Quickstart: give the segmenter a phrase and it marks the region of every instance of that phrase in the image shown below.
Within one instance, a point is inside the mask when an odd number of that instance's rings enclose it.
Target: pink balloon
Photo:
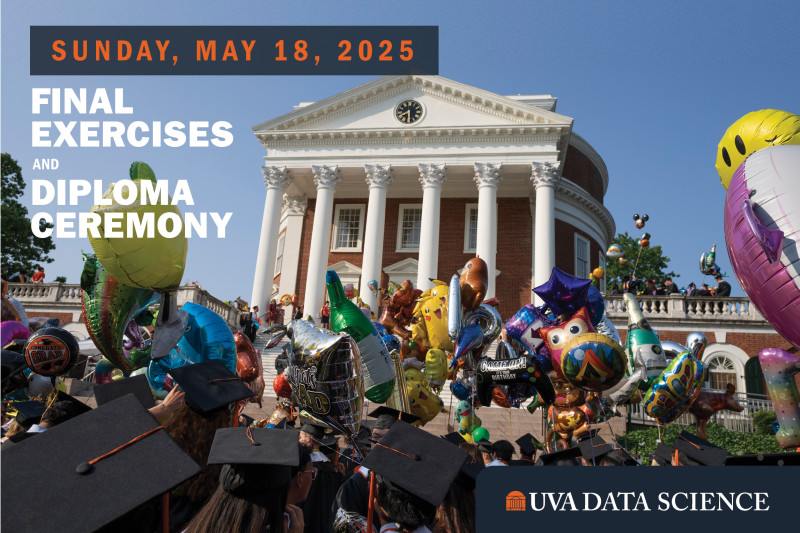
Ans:
[[[0,326],[1,345],[5,346],[16,339],[27,340],[31,334],[29,329],[25,325],[20,322],[14,321],[4,321]]]

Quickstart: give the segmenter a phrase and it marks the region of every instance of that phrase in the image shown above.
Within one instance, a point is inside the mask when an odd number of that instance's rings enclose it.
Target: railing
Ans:
[[[733,398],[744,408],[740,413],[724,410],[717,411],[711,418],[710,422],[719,424],[730,430],[745,433],[754,433],[754,429],[751,415],[757,411],[768,410],[774,410],[772,401],[761,395],[751,395],[736,393]],[[641,403],[628,406],[629,423],[643,425],[656,425],[656,420],[645,414]],[[673,423],[683,425],[695,425],[695,417],[688,411],[676,419]]]
[[[647,296],[639,295],[637,300],[641,309],[648,319],[684,320],[700,320],[711,319],[719,321],[725,321],[748,322],[756,324],[768,324],[748,298],[740,297],[687,297],[682,295],[660,296]],[[627,310],[622,295],[605,295],[605,314],[612,319],[627,319]]]

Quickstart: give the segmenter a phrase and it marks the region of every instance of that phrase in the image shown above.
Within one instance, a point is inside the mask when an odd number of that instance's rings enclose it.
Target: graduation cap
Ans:
[[[608,443],[600,437],[595,437],[591,439],[586,439],[579,441],[578,446],[581,450],[581,454],[587,461],[596,463],[604,456],[614,450],[614,446]]]
[[[446,435],[441,436],[441,438],[448,442],[457,446],[463,443],[467,442],[459,432],[453,432]]]
[[[219,360],[216,359],[172,369],[168,372],[173,378],[185,391],[185,401],[191,409],[202,414],[207,414],[217,409],[223,408],[232,403],[253,396],[253,392],[232,372]]]
[[[591,440],[596,439],[600,430],[598,429],[591,429],[588,433],[584,433],[577,438],[578,442],[580,442],[589,439]]]
[[[533,455],[537,449],[541,449],[542,443],[535,438],[532,434],[528,433],[519,438],[515,441],[519,448],[521,453],[525,455]]]
[[[473,456],[468,455],[461,467],[455,481],[462,484],[467,488],[471,490],[475,488],[477,477],[485,467],[484,463],[475,459]]]
[[[367,415],[377,419],[373,429],[390,429],[396,420],[401,420],[409,424],[412,424],[420,419],[420,418],[412,414],[404,412],[385,406],[380,406]]]
[[[292,480],[292,467],[299,467],[300,455],[296,433],[272,428],[222,428],[217,430],[208,458],[208,465],[219,464],[224,465],[220,475],[220,483],[224,490],[238,496],[247,496],[286,485]]]
[[[673,447],[684,454],[698,464],[708,466],[723,466],[728,455],[727,450],[720,448],[701,438],[684,430],[678,436],[673,443]]]
[[[311,421],[307,421],[301,428],[300,431],[307,433],[317,442],[321,442],[324,436],[325,429],[328,427]]]
[[[493,453],[493,443],[486,439],[484,439],[475,442],[479,450],[483,453]]]
[[[331,436],[324,437],[321,441],[320,451],[324,454],[336,453],[338,448],[338,437],[333,435],[329,435]]]
[[[3,492],[2,530],[10,531],[57,531],[65,533],[94,531],[159,495],[163,494],[200,472],[200,467],[186,455],[132,394],[128,395],[42,433],[36,438],[3,450],[2,484],[16,489]]]
[[[734,456],[728,456],[725,461],[725,466],[796,466],[800,465],[800,453],[794,452],[786,453],[756,454],[749,454]]]
[[[34,424],[38,424],[41,420],[42,415],[46,409],[45,405],[41,402],[37,401],[14,402],[11,406],[15,408],[18,413],[15,419],[16,419],[17,423],[25,427],[29,427]]]
[[[155,402],[146,375],[138,375],[132,377],[111,381],[94,387],[94,394],[98,407],[127,394],[131,393],[141,402],[144,407],[148,409],[155,406]]]
[[[468,454],[463,450],[454,450],[452,445],[433,435],[402,421],[397,421],[375,446],[364,461],[363,466],[374,471],[392,483],[436,507],[442,502],[451,484],[458,474]]]
[[[660,466],[671,466],[674,459],[675,449],[663,443],[658,443],[655,452],[655,457],[658,461]],[[679,459],[685,459],[685,454],[679,454]]]
[[[541,461],[543,466],[577,466],[574,460],[582,456],[581,448],[576,446],[576,447],[569,448],[564,450],[560,450],[552,453],[542,455],[539,460]],[[571,461],[571,464],[558,465],[558,461]]]

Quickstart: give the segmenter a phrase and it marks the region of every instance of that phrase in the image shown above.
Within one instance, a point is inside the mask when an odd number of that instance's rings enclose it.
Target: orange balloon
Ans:
[[[498,406],[506,408],[511,408],[511,403],[507,393],[501,387],[497,386],[492,391],[492,399]]]
[[[649,243],[650,244],[648,239],[642,239],[640,242],[641,247],[645,248],[649,247]]]
[[[597,279],[603,279],[604,277],[604,269],[599,267],[595,269],[594,269],[592,273],[593,276]]]

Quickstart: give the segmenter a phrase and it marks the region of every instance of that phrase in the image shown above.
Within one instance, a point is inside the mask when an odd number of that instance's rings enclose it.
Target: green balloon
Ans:
[[[490,436],[489,432],[486,428],[482,427],[478,427],[472,432],[473,441],[477,443],[478,441],[483,440],[490,440]]]

